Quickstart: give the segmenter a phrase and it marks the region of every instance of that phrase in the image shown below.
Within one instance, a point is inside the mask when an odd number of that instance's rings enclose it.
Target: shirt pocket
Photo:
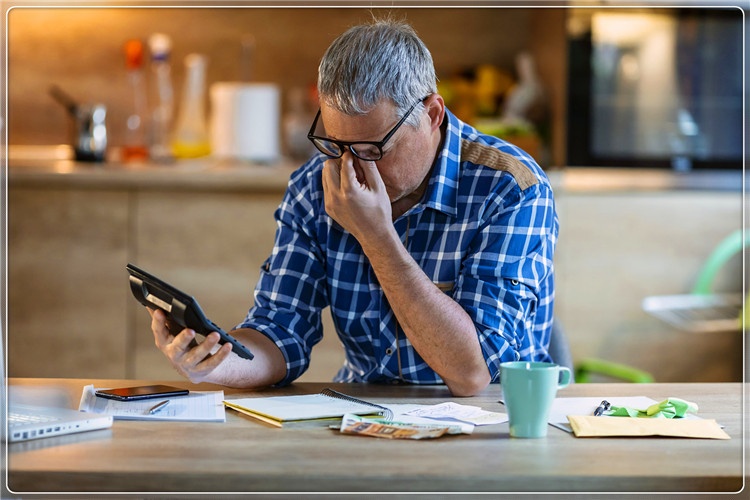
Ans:
[[[440,290],[447,295],[451,296],[453,291],[455,287],[455,281],[433,281],[434,285]]]

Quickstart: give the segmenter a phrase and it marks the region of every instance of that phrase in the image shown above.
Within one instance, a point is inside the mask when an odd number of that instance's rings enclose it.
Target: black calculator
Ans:
[[[198,334],[205,336],[214,331],[220,335],[219,344],[230,343],[233,351],[241,357],[250,360],[254,357],[250,350],[207,318],[194,298],[130,263],[126,267],[129,274],[130,287],[133,294],[138,301],[145,306],[160,309],[168,315],[169,319],[184,328],[190,328]]]

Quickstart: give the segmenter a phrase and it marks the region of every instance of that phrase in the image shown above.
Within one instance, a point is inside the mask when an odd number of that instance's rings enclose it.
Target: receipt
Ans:
[[[440,404],[418,408],[407,412],[404,414],[426,418],[443,420],[450,419],[471,423],[475,425],[485,425],[501,423],[508,420],[507,415],[503,413],[491,412],[476,406],[462,405],[452,402],[446,402]]]

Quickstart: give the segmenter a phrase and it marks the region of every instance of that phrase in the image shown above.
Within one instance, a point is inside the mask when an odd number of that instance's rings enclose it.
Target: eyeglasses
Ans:
[[[315,136],[314,133],[321,113],[319,108],[307,137],[315,146],[322,153],[332,158],[340,158],[347,149],[354,155],[359,158],[366,161],[375,161],[380,160],[383,156],[383,147],[399,128],[406,120],[419,103],[423,102],[428,96],[421,99],[414,104],[409,109],[400,120],[386,135],[381,141],[340,141],[324,137]]]

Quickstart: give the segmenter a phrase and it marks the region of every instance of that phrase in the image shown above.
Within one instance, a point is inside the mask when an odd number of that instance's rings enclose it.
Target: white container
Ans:
[[[273,163],[280,159],[280,91],[277,85],[260,83],[218,82],[212,85],[210,90],[211,106],[212,106],[210,132],[212,154],[218,157],[246,160],[262,163]]]

